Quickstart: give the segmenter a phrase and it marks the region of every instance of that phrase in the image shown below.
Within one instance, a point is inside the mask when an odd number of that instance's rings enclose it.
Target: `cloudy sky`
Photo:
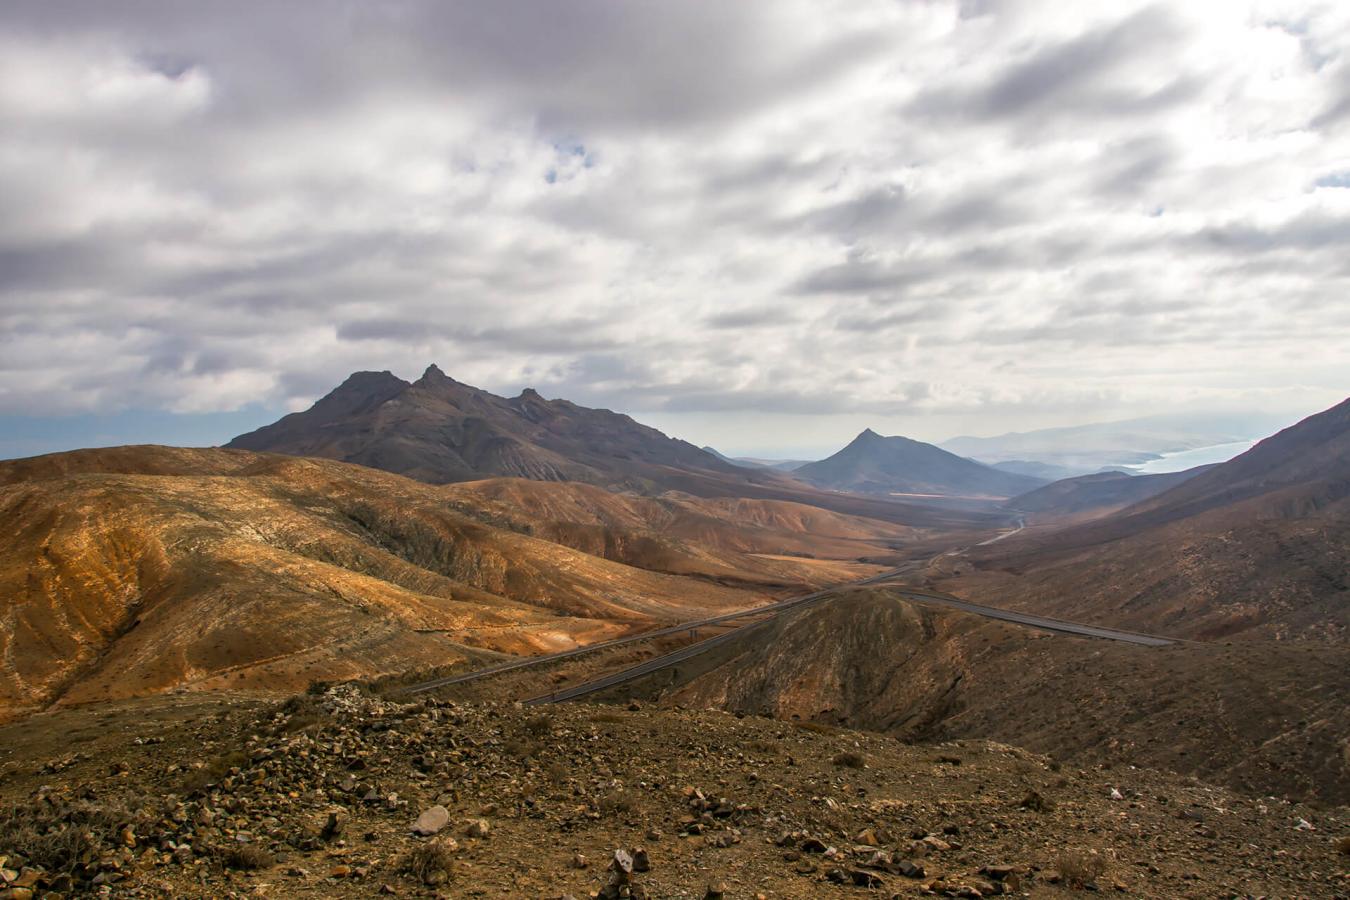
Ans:
[[[932,439],[1172,411],[1264,409],[1298,417],[1344,398],[1350,369],[1350,5],[1343,2],[1066,3],[1062,0],[666,2],[78,2],[10,0],[0,16],[0,456],[129,439],[214,443],[311,402],[353,370],[386,368],[411,379],[433,360],[457,379],[511,395],[523,388],[625,411],[685,438],[735,452],[813,453],[833,449],[862,427]]]

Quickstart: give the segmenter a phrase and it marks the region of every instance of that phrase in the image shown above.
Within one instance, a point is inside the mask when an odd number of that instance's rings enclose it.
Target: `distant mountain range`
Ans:
[[[1261,438],[1288,424],[1288,417],[1257,413],[1248,415],[1181,416],[1177,415],[1152,416],[1122,421],[1011,433],[990,437],[957,437],[939,444],[946,450],[1009,470],[1046,477],[1069,477],[1112,468],[1140,465],[1169,454]]]
[[[956,455],[933,445],[899,436],[884,437],[868,428],[840,451],[826,459],[801,466],[793,472],[794,477],[823,488],[881,495],[934,495],[974,498],[1006,498],[1024,493],[1044,484],[1045,480],[1002,470]]]
[[[989,523],[975,515],[820,490],[778,471],[736,463],[611,411],[584,407],[561,399],[547,400],[531,389],[509,399],[454,380],[432,364],[417,381],[410,383],[387,372],[355,373],[309,409],[229,441],[227,448],[348,461],[436,484],[505,476],[545,481],[573,481],[648,494],[673,490],[703,497],[739,497],[799,502],[830,510],[909,525],[976,525]]]
[[[728,457],[710,446],[703,446],[703,450],[726,462],[743,467],[772,469],[789,473],[811,461],[805,460],[792,460],[746,457]]]

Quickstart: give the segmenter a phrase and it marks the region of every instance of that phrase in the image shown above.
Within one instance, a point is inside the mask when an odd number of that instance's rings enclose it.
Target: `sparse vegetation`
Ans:
[[[836,766],[845,767],[855,769],[862,769],[866,768],[867,762],[864,755],[855,751],[844,751],[835,755],[832,759],[832,763]]]
[[[522,726],[522,731],[534,737],[540,738],[552,734],[554,727],[554,719],[550,713],[540,713],[526,719]]]
[[[452,848],[448,841],[437,839],[417,846],[409,853],[404,867],[407,872],[422,883],[434,885],[447,880],[454,861]]]
[[[252,871],[268,868],[275,864],[275,857],[264,848],[256,844],[248,843],[229,847],[221,853],[221,863],[228,868],[246,871]]]
[[[1077,889],[1084,889],[1095,885],[1096,880],[1104,874],[1106,866],[1103,857],[1094,851],[1074,849],[1064,849],[1058,856],[1056,865],[1061,878],[1066,886]]]
[[[241,769],[248,764],[248,756],[241,751],[232,751],[212,758],[201,767],[189,770],[182,782],[182,789],[188,793],[197,792],[217,783],[235,769]]]
[[[139,817],[123,806],[110,806],[87,800],[45,802],[35,805],[18,803],[0,806],[0,849],[20,854],[33,866],[51,872],[71,872],[79,866],[92,862],[98,854],[102,844],[111,840],[124,829],[135,829],[140,823]]]

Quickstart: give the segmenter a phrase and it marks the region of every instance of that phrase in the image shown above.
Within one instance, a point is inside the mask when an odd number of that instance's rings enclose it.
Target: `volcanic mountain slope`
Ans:
[[[413,384],[387,373],[359,372],[304,412],[288,415],[276,423],[234,439],[227,447],[340,459],[390,471],[432,483],[461,481],[496,475],[632,486],[657,477],[667,467],[744,475],[743,470],[685,442],[674,440],[621,414],[581,407],[563,400],[546,400],[531,389],[514,398],[504,398],[453,380],[433,365]]]
[[[1099,517],[1155,496],[1211,468],[1204,466],[1173,473],[1141,475],[1132,475],[1122,472],[1104,472],[1059,480],[1007,501],[1004,508],[1026,514],[1031,523],[1072,521]]]
[[[840,451],[824,460],[803,465],[792,472],[795,477],[824,488],[882,495],[907,494],[986,498],[1004,498],[1024,493],[1045,483],[1042,479],[999,470],[956,455],[929,444],[898,436],[882,437],[868,428]]]
[[[225,450],[117,447],[0,464],[0,518],[7,532],[0,553],[0,712],[36,708],[57,700],[77,701],[151,693],[179,686],[293,688],[313,678],[349,677],[452,662],[476,654],[470,647],[513,652],[560,649],[638,628],[762,602],[769,595],[757,586],[741,590],[639,569],[490,524],[483,515],[456,511],[448,490],[346,464]],[[800,584],[819,577],[808,565],[778,564],[777,581]],[[730,570],[743,587],[756,576]]]
[[[1350,648],[1241,643],[1230,645],[1181,644],[1156,648],[1048,634],[963,613],[914,605],[880,588],[856,590],[749,630],[721,648],[618,690],[626,696],[662,696],[664,704],[695,708],[709,707],[881,731],[912,742],[975,738],[1016,744],[1079,764],[1112,761],[1196,774],[1250,791],[1284,794],[1338,805],[1350,800],[1350,659]]]
[[[703,497],[740,497],[805,503],[840,512],[910,525],[946,527],[989,527],[988,517],[815,490],[778,472],[736,465],[614,412],[582,407],[564,400],[546,400],[531,389],[514,398],[503,398],[451,379],[433,365],[411,385],[387,372],[358,372],[308,410],[232,440],[226,447],[341,460],[388,471],[436,484],[505,476],[550,481],[574,481],[651,494],[671,489]]]
[[[1271,436],[1235,459],[1212,468],[1163,493],[1094,522],[1049,532],[1031,530],[1002,542],[972,549],[966,557],[947,557],[937,575],[940,584],[963,596],[1105,624],[1194,638],[1247,637],[1346,639],[1350,624],[1350,400]]]

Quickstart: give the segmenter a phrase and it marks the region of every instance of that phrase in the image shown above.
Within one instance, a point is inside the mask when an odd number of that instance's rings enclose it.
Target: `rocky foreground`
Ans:
[[[125,706],[37,716],[0,734],[0,814],[0,899],[97,895],[136,897],[298,896],[743,898],[1056,896],[1091,889],[1141,897],[1350,897],[1350,817],[1345,809],[1317,810],[1272,799],[1247,798],[1190,780],[1132,768],[1073,770],[1016,748],[979,741],[914,747],[878,735],[719,713],[569,705],[545,710],[433,700],[403,705],[346,685],[279,704],[228,700],[182,708]]]

